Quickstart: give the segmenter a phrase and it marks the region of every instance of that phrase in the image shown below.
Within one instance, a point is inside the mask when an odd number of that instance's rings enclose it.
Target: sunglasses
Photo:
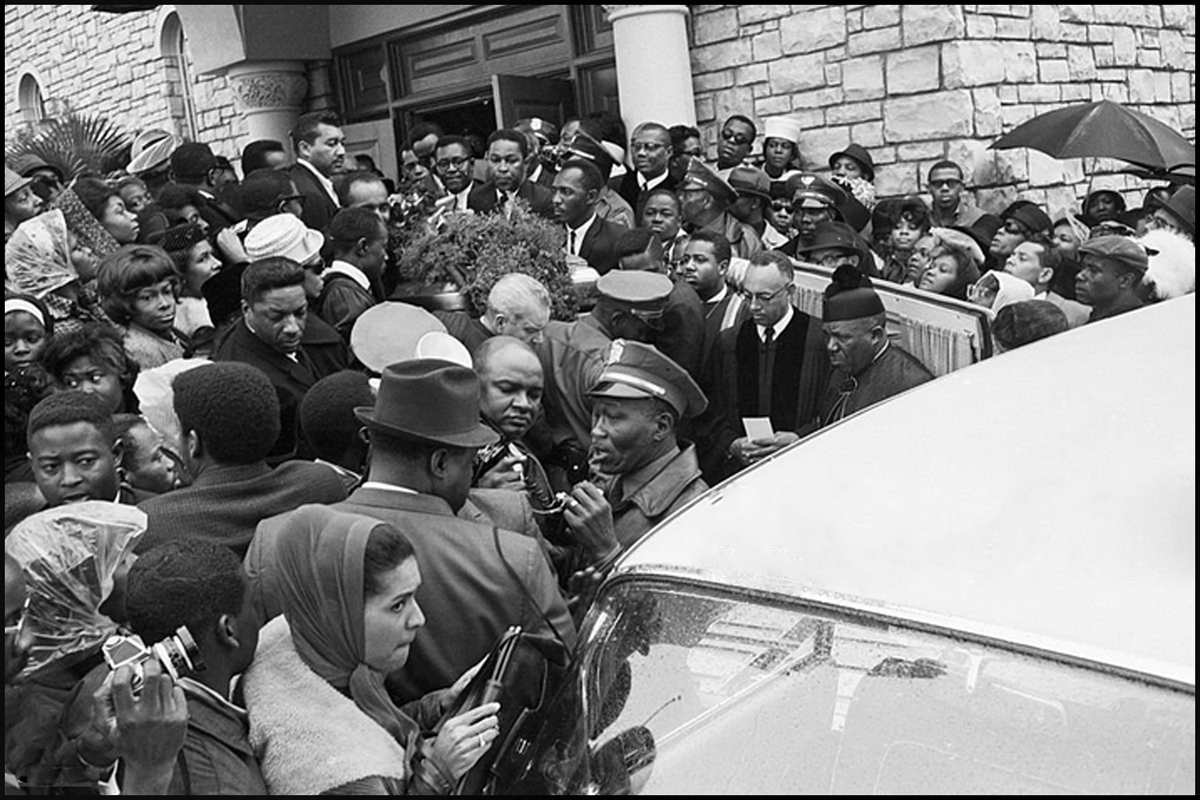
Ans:
[[[944,179],[940,180],[936,180],[930,181],[930,187],[934,189],[947,188],[953,188],[962,185],[963,181],[956,179]]]
[[[750,144],[751,139],[743,134],[738,133],[730,130],[723,130],[721,133],[721,137],[726,141],[739,145],[745,145]]]
[[[788,200],[773,200],[770,204],[771,209],[775,211],[793,211],[792,205]]]

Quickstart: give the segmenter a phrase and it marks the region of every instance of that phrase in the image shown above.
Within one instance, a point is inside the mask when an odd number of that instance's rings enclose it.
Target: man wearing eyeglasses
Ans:
[[[930,217],[932,226],[947,228],[957,226],[970,227],[983,215],[983,211],[965,202],[962,194],[965,186],[961,167],[953,161],[943,160],[932,166],[928,175],[928,185],[932,200]]]
[[[618,194],[629,203],[640,217],[642,207],[650,192],[658,188],[673,189],[678,185],[678,180],[671,175],[668,168],[673,152],[669,130],[662,124],[655,122],[645,122],[635,128],[630,138],[630,150],[635,170],[625,173],[617,187]]]
[[[723,124],[718,143],[718,153],[717,170],[726,171],[743,163],[749,154],[757,134],[756,126],[748,117],[738,114],[733,114]]]
[[[741,294],[749,313],[749,319],[720,333],[713,354],[706,389],[715,406],[709,419],[714,429],[706,438],[710,441],[702,460],[708,478],[719,479],[773,454],[799,439],[798,431],[815,417],[829,374],[820,321],[794,307],[794,269],[791,260],[777,251],[765,251],[750,259]],[[769,418],[774,434],[771,438],[752,440],[746,431],[745,418]]]
[[[474,188],[474,158],[468,142],[461,136],[452,135],[440,137],[436,151],[435,170],[446,191],[455,198],[449,210],[472,213],[467,201]]]
[[[684,177],[678,189],[684,226],[689,233],[698,230],[707,230],[724,236],[729,241],[735,256],[748,259],[762,250],[762,243],[755,231],[728,213],[728,208],[739,196],[737,191],[710,167],[698,159],[691,159]]]

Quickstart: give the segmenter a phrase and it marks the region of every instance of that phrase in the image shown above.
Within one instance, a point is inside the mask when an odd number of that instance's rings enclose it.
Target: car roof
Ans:
[[[952,373],[844,420],[708,492],[631,548],[613,573],[665,574],[835,602],[935,626],[950,625],[987,637],[1157,676],[1195,687],[1195,297],[1189,295],[1071,331]]]

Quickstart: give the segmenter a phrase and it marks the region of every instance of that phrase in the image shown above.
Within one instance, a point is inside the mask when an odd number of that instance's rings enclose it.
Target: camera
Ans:
[[[156,658],[174,681],[203,670],[204,666],[197,643],[186,626],[181,626],[174,634],[148,647],[139,636],[117,634],[108,638],[101,647],[105,661],[113,671],[126,664],[134,669],[132,688],[135,696],[139,695],[144,682],[142,665],[150,658]]]

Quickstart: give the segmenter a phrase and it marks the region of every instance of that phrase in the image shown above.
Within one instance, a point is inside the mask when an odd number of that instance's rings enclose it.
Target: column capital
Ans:
[[[303,62],[280,61],[276,62],[246,62],[228,68],[227,76],[234,100],[235,108],[241,115],[262,111],[298,110],[302,105],[308,86]]]
[[[688,5],[620,4],[603,4],[602,7],[605,11],[610,22],[629,17],[650,14],[677,14],[685,16],[689,13]]]

